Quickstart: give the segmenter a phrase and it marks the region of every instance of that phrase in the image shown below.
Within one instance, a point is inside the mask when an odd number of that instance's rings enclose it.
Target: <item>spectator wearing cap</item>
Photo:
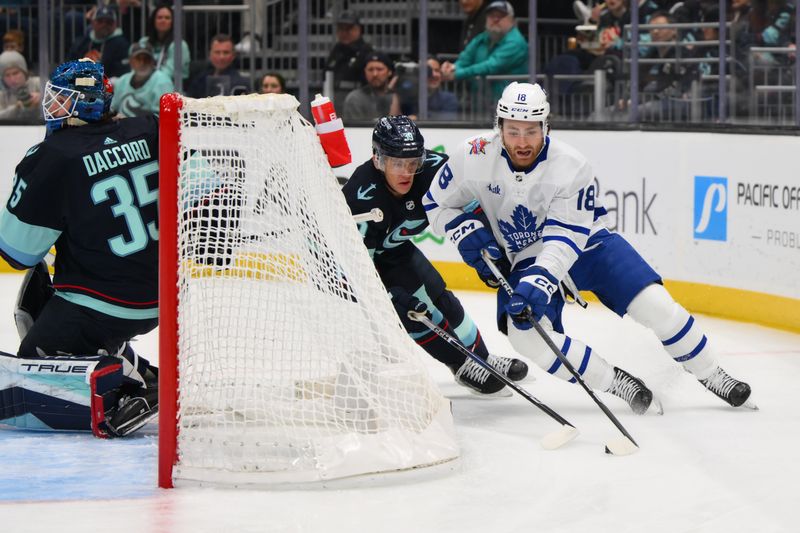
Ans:
[[[86,57],[103,64],[105,74],[110,78],[115,78],[124,75],[128,70],[125,61],[127,59],[130,43],[117,26],[117,15],[115,10],[108,6],[97,7],[94,13],[89,33],[73,43],[68,53],[68,58],[75,60]]]
[[[221,95],[231,95],[246,94],[251,92],[252,82],[241,75],[235,65],[236,54],[232,38],[226,34],[216,34],[211,40],[208,58],[209,64],[205,70],[196,76],[190,81],[187,93],[190,97],[199,98]]]
[[[174,63],[173,10],[171,5],[167,3],[159,3],[151,13],[148,19],[146,35],[139,40],[140,45],[148,44],[152,48],[156,63],[156,68],[166,74],[169,78],[173,80],[175,67]],[[191,59],[189,47],[185,40],[181,40],[181,67],[182,77],[185,81],[189,76]]]
[[[396,115],[400,113],[400,105],[397,95],[391,88],[391,79],[394,72],[394,63],[388,55],[380,52],[374,52],[366,58],[364,70],[366,81],[365,85],[347,94],[342,115],[344,119],[367,121],[374,120],[387,115]]]
[[[366,59],[373,51],[372,45],[365,41],[362,36],[363,28],[357,15],[353,12],[343,11],[336,21],[336,34],[337,42],[331,50],[327,59],[326,70],[333,72],[334,84],[334,103],[340,105],[349,92],[362,86],[366,81],[364,74],[364,67],[366,63]]]
[[[164,94],[174,90],[173,80],[162,71],[156,68],[156,60],[152,47],[148,44],[134,43],[131,48],[129,58],[131,71],[119,78],[114,87],[114,93],[111,108],[113,114],[125,117],[145,116],[153,114],[158,114],[160,97]]]
[[[40,81],[38,77],[29,77],[27,64],[24,58],[18,51],[5,51],[0,54],[0,79],[2,83],[2,91],[0,91],[0,120],[6,120],[30,124],[39,124],[43,122],[40,104],[41,100]]]
[[[459,80],[482,76],[503,74],[508,75],[528,73],[528,43],[517,27],[513,8],[509,2],[500,0],[490,3],[486,9],[486,30],[475,37],[459,55],[455,63],[445,62],[442,66],[442,75],[445,80]],[[491,82],[493,100],[499,99],[508,81]],[[477,83],[472,83],[473,95],[477,89]]]

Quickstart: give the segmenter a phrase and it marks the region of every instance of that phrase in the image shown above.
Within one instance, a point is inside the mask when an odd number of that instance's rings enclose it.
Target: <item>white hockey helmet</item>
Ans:
[[[550,109],[546,94],[539,84],[512,82],[504,90],[497,104],[496,119],[506,119],[537,122],[547,123]]]

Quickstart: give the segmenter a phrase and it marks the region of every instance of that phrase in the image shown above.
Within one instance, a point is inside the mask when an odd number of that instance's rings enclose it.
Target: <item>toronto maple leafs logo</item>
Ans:
[[[517,205],[511,216],[512,222],[510,223],[504,220],[498,220],[498,224],[501,231],[511,252],[517,253],[531,244],[537,241],[541,236],[542,227],[536,228],[536,216],[523,205]]]
[[[491,142],[481,136],[480,138],[476,139],[470,141],[470,149],[469,154],[473,155],[478,154],[486,154],[485,147]]]

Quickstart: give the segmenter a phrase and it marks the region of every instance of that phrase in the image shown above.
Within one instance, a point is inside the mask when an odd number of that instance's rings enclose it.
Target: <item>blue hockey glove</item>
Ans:
[[[530,314],[537,322],[541,319],[545,312],[552,296],[558,288],[558,281],[545,269],[541,267],[532,267],[524,278],[520,281],[505,308],[508,313],[513,319],[515,327],[525,331],[533,326],[527,319],[529,309]]]
[[[445,226],[448,239],[457,246],[464,262],[474,268],[482,280],[489,285],[488,279],[497,283],[490,270],[484,261],[481,255],[482,250],[486,250],[491,258],[495,260],[500,260],[504,256],[499,246],[491,232],[474,213],[465,213],[458,216]]]
[[[423,313],[428,314],[428,308],[426,304],[411,294],[405,289],[405,288],[398,286],[388,288],[392,301],[398,314],[401,318],[407,318],[408,311],[413,311],[419,313]]]

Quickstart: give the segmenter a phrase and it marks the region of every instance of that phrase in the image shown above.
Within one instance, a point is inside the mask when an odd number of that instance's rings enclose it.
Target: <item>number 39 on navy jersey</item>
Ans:
[[[152,116],[59,130],[29,151],[17,167],[11,196],[0,214],[0,252],[15,266],[33,266],[44,257],[52,246],[57,246],[54,286],[58,295],[70,301],[119,318],[144,319],[157,317],[158,179],[158,122]]]

